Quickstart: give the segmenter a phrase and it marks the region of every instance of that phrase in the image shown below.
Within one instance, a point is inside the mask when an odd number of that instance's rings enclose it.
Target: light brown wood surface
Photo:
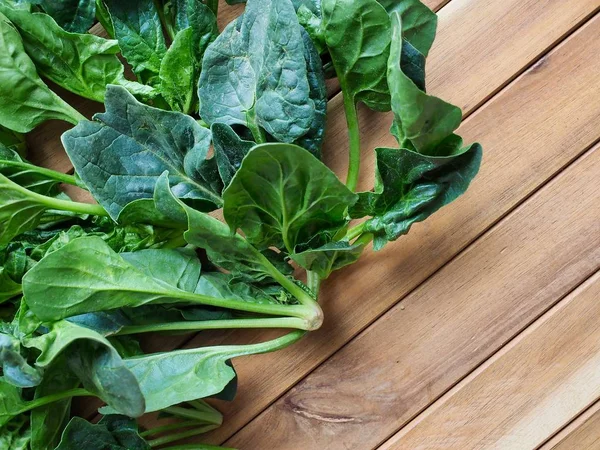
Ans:
[[[600,400],[599,400],[575,419],[543,445],[539,448],[543,450],[578,450],[582,449],[589,450],[596,450],[600,449]]]
[[[420,417],[382,446],[380,450],[453,449],[504,448],[514,450],[535,448],[570,421],[573,416],[589,406],[590,399],[600,398],[600,321],[600,273],[598,272],[524,332],[473,374],[462,382],[460,387],[430,408]],[[588,450],[589,446],[579,446],[583,450]]]
[[[288,350],[235,361],[240,378],[240,392],[234,403],[216,402],[225,413],[225,425],[204,439],[214,444],[223,442],[241,449],[316,449],[337,448],[374,449],[464,377],[484,380],[468,373],[476,367],[598,268],[600,239],[598,202],[600,171],[597,152],[588,151],[600,137],[600,17],[591,18],[600,8],[600,0],[426,0],[427,5],[439,11],[438,38],[428,61],[428,91],[462,107],[467,118],[459,130],[467,142],[478,140],[485,146],[482,170],[466,195],[378,253],[368,252],[359,263],[333,276],[325,283],[321,300],[327,317],[324,327]],[[396,145],[389,132],[390,117],[360,109],[363,152],[361,188],[372,187],[373,147]],[[27,137],[35,163],[64,171],[72,170],[57,137],[69,126],[51,121]],[[324,161],[343,178],[347,168],[347,135],[340,94],[331,99]],[[159,337],[145,342],[146,350],[158,351],[183,345],[190,347],[231,341],[255,342],[269,338],[273,332],[219,332],[188,336]],[[58,92],[87,116],[104,108],[98,103],[83,101],[57,88]],[[588,399],[587,404],[562,411],[562,423],[542,438],[548,439],[596,399]],[[221,27],[244,8],[240,5],[230,7],[222,3]],[[499,424],[486,430],[498,440],[509,425]],[[452,423],[453,416],[439,409],[439,423]],[[474,413],[479,405],[463,401],[464,413]],[[433,448],[453,448],[450,432],[447,440]],[[480,441],[480,448],[511,448]],[[91,414],[97,404],[92,402],[79,410]],[[339,91],[335,81],[328,84],[330,95]],[[592,443],[590,430],[581,439]],[[584,422],[574,430],[589,430]],[[563,441],[575,439],[573,431]],[[481,392],[494,386],[480,385]]]

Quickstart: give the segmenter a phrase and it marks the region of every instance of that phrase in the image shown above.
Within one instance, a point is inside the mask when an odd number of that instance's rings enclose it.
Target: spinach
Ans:
[[[158,177],[165,171],[170,171],[169,180],[177,196],[191,201],[203,210],[212,210],[222,205],[222,200],[205,177],[211,174],[206,169],[211,136],[210,131],[200,126],[189,116],[175,112],[164,111],[141,104],[122,87],[108,86],[106,98],[106,113],[95,115],[94,121],[84,121],[62,136],[63,145],[81,178],[101,205],[116,219],[127,204],[142,198],[152,198]],[[104,148],[101,153],[87,152],[87,148]]]
[[[462,118],[460,109],[426,93],[426,57],[435,36],[436,16],[418,0],[250,0],[243,15],[218,32],[216,1],[182,0],[19,2],[0,0],[0,33],[0,154],[0,444],[2,448],[63,449],[90,448],[149,449],[210,431],[222,423],[222,415],[199,399],[211,397],[233,401],[237,385],[234,358],[278,350],[294,343],[323,324],[323,313],[317,301],[321,284],[331,273],[357,261],[371,242],[375,250],[407,233],[414,222],[422,221],[465,192],[479,168],[482,152],[480,144],[465,144],[456,132]],[[265,342],[201,347],[145,354],[136,335],[255,328],[289,329],[286,335]],[[348,124],[350,165],[345,186],[320,159],[327,111],[325,76],[339,77]],[[375,111],[392,111],[397,148],[376,148],[375,184],[370,191],[355,193],[362,158],[356,105],[361,102]],[[76,174],[66,175],[27,162],[23,132],[52,117],[75,124],[61,137]],[[59,99],[40,79],[38,74],[79,95],[105,103],[106,111],[89,121]],[[104,400],[103,419],[96,425],[70,415],[71,398],[89,395]],[[150,411],[177,422],[151,430],[139,430],[134,418]],[[60,191],[61,183],[88,190],[99,205],[76,203]],[[83,32],[95,14],[114,40],[98,38]],[[139,82],[126,79],[122,57],[130,64]]]
[[[292,142],[307,134],[311,128],[315,113],[314,101],[310,97],[310,90],[301,29],[293,7],[290,1],[256,0],[248,4],[243,15],[228,25],[215,41],[207,47],[204,59],[204,68],[199,80],[200,115],[209,124],[219,122],[231,125],[238,124],[247,126],[252,132],[256,141],[265,141],[264,130],[280,142]]]
[[[116,41],[106,39],[90,34],[69,33],[58,26],[56,22],[48,15],[18,10],[0,4],[0,12],[4,13],[19,30],[25,50],[34,63],[39,74],[77,95],[100,102],[104,101],[106,86],[110,84],[118,84],[127,88],[131,92],[144,98],[152,98],[155,94],[152,88],[127,80],[124,75],[124,67],[118,58],[119,47]]]
[[[0,105],[0,125],[15,131],[23,133],[30,131],[42,122],[52,119],[63,120],[75,124],[84,117],[49,89],[38,76],[34,64],[26,53],[19,33],[4,15],[0,13]]]

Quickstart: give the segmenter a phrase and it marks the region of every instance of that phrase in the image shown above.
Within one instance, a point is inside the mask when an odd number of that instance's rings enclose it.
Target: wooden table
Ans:
[[[237,360],[241,388],[235,402],[217,404],[226,415],[224,426],[204,440],[246,450],[403,449],[600,449],[600,161],[600,0],[427,0],[429,6],[439,11],[438,37],[428,62],[429,91],[462,107],[466,118],[459,132],[468,142],[476,140],[484,144],[483,168],[466,195],[378,253],[368,252],[359,263],[327,279],[321,299],[327,320],[323,328],[284,352]],[[339,174],[345,174],[347,137],[341,97],[335,84],[331,84],[326,162]],[[71,169],[57,138],[66,125],[50,122],[29,136],[35,162],[65,171]],[[394,145],[388,132],[391,116],[361,110],[364,173],[373,173],[373,147]],[[236,333],[164,338],[144,343],[150,352],[178,346],[189,347],[234,340],[257,341],[266,339],[271,333]],[[76,107],[89,115],[103,106],[74,99]],[[240,8],[223,7],[223,22],[238,14]],[[83,405],[83,411],[93,415],[93,405]],[[361,188],[367,188],[373,180],[364,177]]]

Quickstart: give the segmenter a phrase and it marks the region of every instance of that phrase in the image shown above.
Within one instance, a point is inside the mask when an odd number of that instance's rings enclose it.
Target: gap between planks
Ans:
[[[538,448],[542,450],[596,450],[600,449],[600,399],[574,419],[542,445]]]
[[[535,379],[537,383],[562,381],[561,375],[578,375],[565,373],[573,367],[556,369],[552,364],[556,359],[545,358],[540,365],[540,355],[556,351],[554,345],[567,337],[574,339],[585,336],[580,334],[578,315],[573,316],[572,310],[582,307],[582,303],[588,306],[588,313],[594,312],[589,310],[590,297],[600,297],[600,271],[597,271],[577,286],[480,365],[377,449],[382,450],[411,449],[426,449],[443,448],[431,443],[437,442],[443,445],[440,439],[448,439],[451,444],[447,448],[468,449],[470,445],[449,435],[453,432],[444,424],[434,423],[441,434],[421,433],[418,443],[414,439],[406,445],[402,442],[403,438],[416,430],[419,435],[419,426],[428,420],[442,414],[442,422],[454,413],[466,412],[465,416],[454,419],[452,428],[457,430],[475,428],[482,429],[480,419],[487,413],[492,413],[496,403],[507,410],[512,410],[517,415],[523,411],[515,409],[515,404],[524,410],[536,404],[538,410],[544,406],[537,402],[538,398],[530,398],[531,392],[523,394],[530,404],[517,398],[523,386],[531,389],[532,374],[541,367],[551,374],[554,368],[558,373],[558,379],[541,380]],[[547,413],[540,412],[535,420],[531,410],[524,418],[531,433],[517,433],[525,431],[517,425],[510,429],[516,436],[504,437],[500,442],[492,440],[491,436],[486,437],[486,445],[496,448],[525,449],[536,448],[554,434],[555,428],[547,429],[543,427],[554,426],[561,429],[573,416],[562,417],[555,409],[549,408]],[[448,404],[460,396],[467,397],[480,417],[474,418],[464,408],[458,408],[448,411]],[[581,412],[577,408],[588,408],[590,401],[585,395],[570,403],[571,414],[576,415]],[[485,382],[494,383],[494,370],[502,376],[503,380],[494,393],[486,392]],[[486,376],[492,380],[485,380],[480,392],[472,392],[479,381]],[[600,378],[593,394],[593,402],[600,396]],[[530,359],[523,355],[523,348],[532,347],[529,353]],[[567,324],[571,325],[562,334],[556,331]],[[510,418],[503,422],[499,421],[498,427],[510,424]],[[479,396],[488,394],[483,405]],[[599,335],[600,327],[592,331]],[[575,398],[579,392],[570,391]],[[574,354],[581,349],[571,348]],[[566,392],[558,392],[565,399]],[[567,334],[577,327],[576,333]],[[540,344],[540,336],[546,337]],[[534,355],[538,359],[531,364]],[[510,376],[515,378],[511,384]],[[482,445],[481,441],[472,443]],[[512,368],[507,371],[507,364]]]

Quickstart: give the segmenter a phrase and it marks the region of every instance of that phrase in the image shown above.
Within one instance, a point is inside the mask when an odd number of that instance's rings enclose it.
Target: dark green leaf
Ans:
[[[0,267],[0,303],[4,302],[13,298],[16,296],[21,294],[21,285],[13,280],[9,275],[4,267]]]
[[[47,14],[53,17],[56,22],[64,29],[71,32],[86,33],[93,24],[95,18],[96,8],[95,0],[37,0]]]
[[[77,171],[98,202],[116,219],[123,208],[132,201],[153,197],[157,178],[167,170],[173,191],[178,197],[194,202],[195,206],[209,210],[220,206],[221,199],[202,177],[202,169],[210,144],[211,132],[200,126],[189,116],[180,113],[164,111],[141,104],[122,87],[108,86],[106,102],[107,113],[96,114],[94,122],[85,121],[63,135],[62,140],[66,150]]]
[[[233,177],[240,167],[243,159],[252,147],[256,145],[254,142],[242,140],[229,125],[221,123],[214,123],[211,128],[213,139],[214,152],[218,167],[219,173],[223,181],[225,188],[229,185]]]
[[[0,447],[4,450],[30,450],[31,433],[31,429],[28,423],[27,417],[24,415],[16,417],[0,428]]]
[[[161,62],[167,50],[162,30],[162,25],[155,7],[153,0],[124,1],[120,0],[104,0],[110,14],[114,28],[115,34],[123,55],[141,81],[146,84],[158,84],[158,79]]]
[[[0,366],[6,381],[18,387],[24,388],[37,386],[42,381],[42,373],[37,369],[29,365],[27,361],[21,353],[21,345],[19,340],[7,334],[0,333]]]
[[[357,261],[364,249],[365,244],[360,242],[352,244],[345,241],[329,243],[315,249],[308,249],[291,255],[291,258],[302,267],[309,271],[316,272],[321,279],[326,279],[332,272]]]
[[[390,110],[390,97],[386,79],[386,71],[391,39],[391,28],[388,13],[376,0],[322,0],[323,26],[325,40],[344,94],[355,102],[361,101],[371,108],[380,111]]]
[[[20,157],[25,157],[27,151],[25,139],[24,135],[20,133],[15,132],[7,128],[0,126],[0,152],[5,151],[13,151],[17,153]]]
[[[355,202],[357,197],[343,185],[332,171],[304,149],[290,144],[262,144],[253,148],[245,158],[241,167],[224,193],[224,216],[233,230],[242,229],[247,239],[260,248],[285,246],[290,254],[297,245],[308,242],[314,234],[327,230],[335,231],[346,224],[345,211]]]
[[[100,102],[104,101],[107,84],[116,84],[124,86],[131,92],[144,98],[156,95],[152,88],[125,79],[123,65],[117,56],[119,49],[117,41],[105,39],[88,33],[84,34],[70,33],[60,28],[52,18],[45,14],[16,10],[0,4],[0,12],[4,13],[19,30],[22,37],[25,50],[33,61],[39,74],[68,90],[84,97]]]
[[[0,105],[0,125],[12,130],[23,133],[28,132],[41,123],[51,119],[59,119],[75,124],[83,117],[63,100],[49,89],[38,76],[35,66],[25,51],[20,35],[4,15],[0,14]]]
[[[150,446],[139,434],[136,421],[128,417],[117,415],[104,416],[98,424],[92,424],[81,418],[75,416],[68,424],[62,436],[60,444],[55,450],[150,450]]]
[[[315,105],[309,94],[310,90],[301,31],[293,6],[289,1],[261,0],[252,0],[247,6],[244,14],[226,27],[222,34],[207,48],[204,60],[204,66],[199,83],[200,115],[209,125],[217,122],[246,125],[256,134],[260,126],[279,141],[292,142],[303,136],[310,130],[314,119]]]
[[[5,381],[0,378],[0,427],[4,427],[16,416],[26,407],[26,403],[21,396],[21,389]],[[3,433],[0,433],[1,437]]]
[[[69,419],[69,415],[71,404],[71,398],[67,398],[50,404],[38,407],[32,410],[31,415],[31,427],[32,431],[31,444],[33,450],[54,450],[59,442],[61,434]],[[56,394],[76,388],[80,385],[80,381],[67,366],[64,356],[58,358],[45,370],[43,379],[41,383],[36,389],[35,398]]]

